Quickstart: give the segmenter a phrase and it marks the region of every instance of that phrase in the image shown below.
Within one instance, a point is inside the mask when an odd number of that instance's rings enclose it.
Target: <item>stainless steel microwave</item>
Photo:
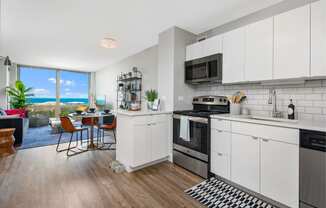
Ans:
[[[187,61],[185,63],[185,82],[189,84],[197,84],[210,82],[217,83],[221,83],[222,81],[222,66],[223,56],[221,53],[209,56],[193,60]]]

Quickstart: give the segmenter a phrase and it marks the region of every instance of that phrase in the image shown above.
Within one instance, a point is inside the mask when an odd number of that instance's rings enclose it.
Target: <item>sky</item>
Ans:
[[[24,82],[27,87],[32,87],[33,89],[34,97],[47,98],[56,98],[56,71],[52,69],[36,68],[20,66],[20,80]],[[88,98],[88,73],[83,73],[67,71],[60,71],[60,91],[61,98]]]

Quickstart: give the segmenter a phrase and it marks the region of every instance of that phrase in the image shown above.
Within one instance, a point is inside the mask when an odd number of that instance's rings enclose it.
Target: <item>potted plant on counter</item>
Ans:
[[[153,106],[154,102],[158,97],[158,94],[156,90],[152,89],[148,90],[145,93],[145,98],[147,102],[147,107],[149,110],[153,110]]]

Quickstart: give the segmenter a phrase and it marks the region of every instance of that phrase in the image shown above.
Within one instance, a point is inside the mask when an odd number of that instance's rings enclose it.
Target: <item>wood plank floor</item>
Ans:
[[[116,174],[109,168],[109,164],[115,156],[113,151],[101,151],[89,152],[69,158],[66,157],[65,153],[56,153],[54,145],[46,147],[22,150],[15,155],[5,158],[0,159],[0,208],[43,208],[93,208],[148,207],[153,208],[170,207],[202,207],[201,205],[183,193],[184,190],[198,183],[203,180],[187,171],[168,162],[163,163],[132,173],[128,173]]]

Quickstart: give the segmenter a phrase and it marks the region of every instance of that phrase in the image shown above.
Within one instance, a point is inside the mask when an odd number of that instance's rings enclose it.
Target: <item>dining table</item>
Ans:
[[[69,114],[69,117],[73,118],[76,120],[81,120],[84,118],[89,118],[91,121],[88,125],[90,128],[89,142],[87,146],[86,147],[81,145],[79,148],[85,150],[85,149],[90,150],[94,150],[99,149],[98,145],[94,143],[94,129],[97,124],[98,126],[98,122],[95,121],[108,116],[113,116],[113,114],[111,113],[96,112],[92,113],[88,112],[77,114],[79,113],[73,113]]]

